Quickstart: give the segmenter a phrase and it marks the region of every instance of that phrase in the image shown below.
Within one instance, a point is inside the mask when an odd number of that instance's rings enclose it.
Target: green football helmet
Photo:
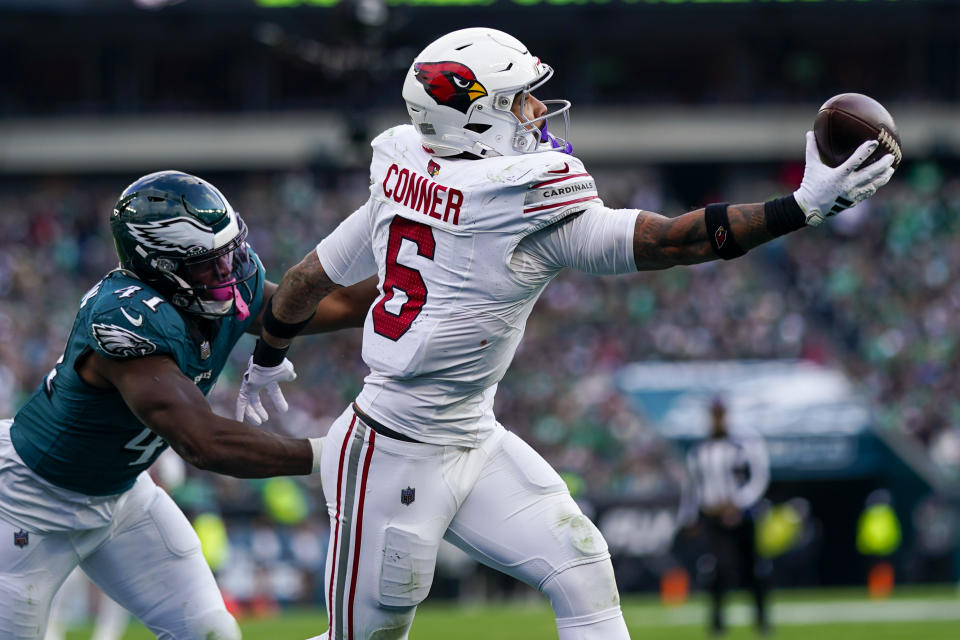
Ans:
[[[218,317],[235,314],[243,319],[249,316],[249,311],[239,288],[246,289],[248,299],[252,298],[249,282],[258,271],[246,241],[247,228],[221,192],[211,184],[195,176],[177,171],[162,171],[141,177],[123,191],[112,213],[111,226],[121,267],[134,273],[139,279],[153,287],[173,305],[185,311],[205,317]]]

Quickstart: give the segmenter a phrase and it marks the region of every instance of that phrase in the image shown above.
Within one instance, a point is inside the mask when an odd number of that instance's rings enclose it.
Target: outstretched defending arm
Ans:
[[[111,360],[91,352],[83,362],[81,374],[88,383],[101,388],[116,387],[128,406],[141,422],[163,438],[188,462],[198,468],[243,478],[309,474],[318,469],[322,439],[290,438],[263,431],[216,415],[196,385],[183,374],[173,359],[163,354],[125,360]]]
[[[818,226],[826,218],[854,205],[869,197],[890,180],[893,173],[893,156],[888,154],[873,164],[860,168],[861,163],[873,153],[879,143],[875,141],[864,142],[843,164],[835,168],[827,167],[820,159],[813,132],[808,132],[806,140],[806,164],[802,183],[793,195],[763,203],[728,205],[713,205],[672,218],[642,211],[637,217],[634,230],[634,259],[638,270],[662,269],[677,265],[698,263],[718,258],[736,258],[752,248],[779,236],[806,226]]]

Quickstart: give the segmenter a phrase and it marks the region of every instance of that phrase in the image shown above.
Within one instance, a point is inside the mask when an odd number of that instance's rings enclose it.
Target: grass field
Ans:
[[[775,628],[770,638],[787,640],[960,640],[960,592],[953,586],[925,588],[901,588],[890,600],[869,601],[862,590],[802,590],[774,593],[772,615]],[[552,616],[545,603],[525,602],[513,604],[457,606],[440,603],[423,605],[419,610],[410,635],[413,640],[525,640],[556,637]],[[697,640],[711,637],[705,632],[706,604],[702,596],[695,596],[689,603],[675,607],[663,607],[652,597],[626,597],[622,606],[633,640]],[[245,640],[273,640],[302,639],[321,633],[326,628],[324,612],[297,611],[271,618],[240,620]],[[733,640],[756,638],[751,625],[751,608],[743,595],[735,595],[726,609],[731,631],[724,637]],[[154,637],[140,625],[131,624],[124,640],[146,640]],[[89,628],[68,633],[68,640],[89,639]]]

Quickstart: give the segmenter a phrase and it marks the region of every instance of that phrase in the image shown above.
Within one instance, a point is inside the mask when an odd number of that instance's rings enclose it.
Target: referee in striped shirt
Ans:
[[[688,455],[688,464],[699,507],[700,517],[712,557],[707,559],[712,605],[711,631],[717,636],[725,632],[722,608],[724,593],[737,584],[738,574],[754,595],[758,632],[769,633],[766,606],[767,581],[758,567],[755,550],[754,523],[750,509],[763,497],[769,483],[769,461],[766,448],[761,437],[747,438],[731,437],[727,428],[725,404],[717,397],[710,406],[711,432],[708,438],[691,449]]]

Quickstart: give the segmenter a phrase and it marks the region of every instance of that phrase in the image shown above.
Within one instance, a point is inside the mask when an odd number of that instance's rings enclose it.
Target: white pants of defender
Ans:
[[[211,572],[202,555],[199,540],[183,513],[163,490],[156,486],[147,473],[141,473],[132,489],[114,496],[88,496],[56,487],[33,473],[19,458],[9,439],[10,420],[0,421],[0,604],[0,639],[43,639],[52,597],[66,578],[77,565],[110,597],[134,614],[161,640],[239,640],[239,629],[227,610]]]
[[[65,640],[67,631],[64,618],[65,605],[72,599],[81,597],[88,591],[89,580],[79,567],[71,572],[52,600],[44,640]],[[96,617],[90,640],[120,640],[128,625],[129,612],[99,590],[96,591],[97,597]]]
[[[319,638],[327,640],[406,640],[417,605],[426,597],[431,587],[439,542],[443,537],[478,561],[518,579],[548,594],[555,612],[560,640],[620,640],[629,638],[623,619],[608,549],[598,529],[579,510],[562,479],[543,458],[517,436],[501,427],[476,449],[405,442],[375,433],[348,409],[331,427],[322,453],[321,476],[332,527],[324,580],[331,628]]]

